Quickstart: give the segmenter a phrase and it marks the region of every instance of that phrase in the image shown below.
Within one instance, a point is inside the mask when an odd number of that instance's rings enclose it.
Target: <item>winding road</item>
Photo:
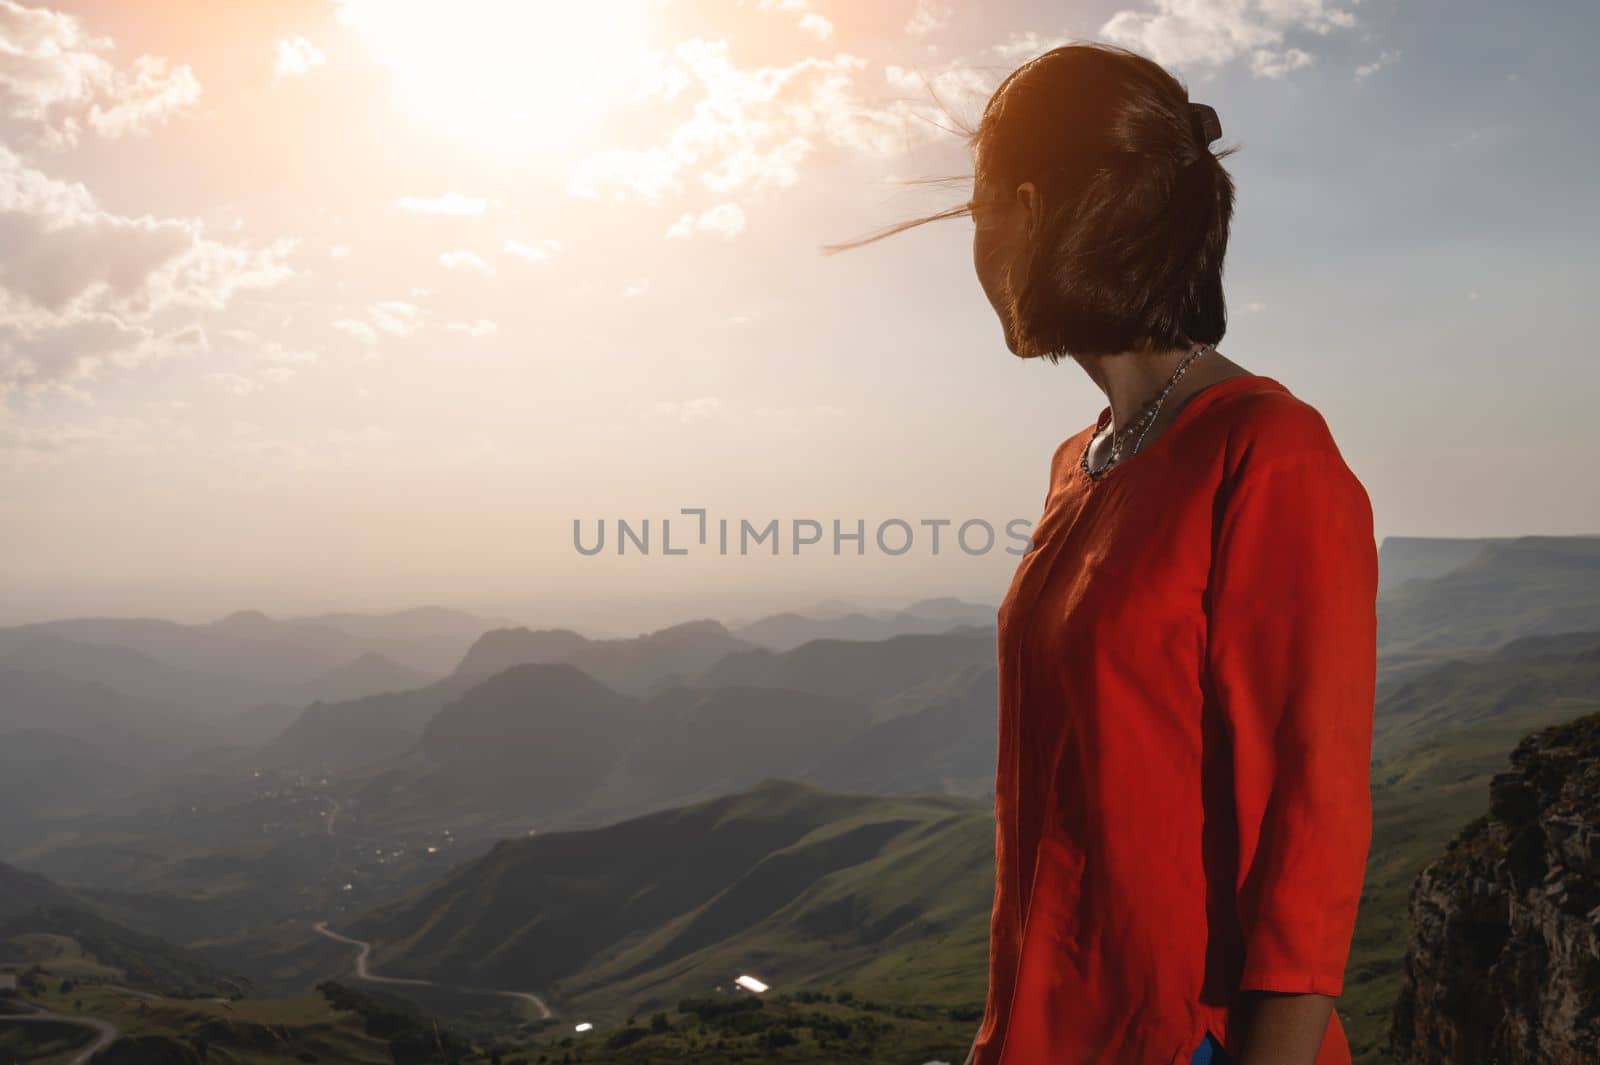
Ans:
[[[358,980],[379,984],[432,987],[462,993],[486,995],[511,998],[530,1003],[539,1010],[542,1019],[551,1019],[554,1015],[540,996],[527,992],[467,987],[439,983],[427,980],[385,977],[374,974],[368,966],[372,944],[345,936],[331,930],[326,921],[319,921],[313,927],[316,932],[329,939],[358,948],[356,959],[356,976]]]
[[[53,1023],[89,1028],[97,1033],[98,1038],[67,1061],[65,1065],[88,1065],[92,1057],[109,1046],[117,1039],[119,1032],[116,1026],[105,1020],[87,1017],[57,1014],[45,1010],[35,1005],[24,1003],[36,1012],[26,1015],[0,1014],[0,1023]]]

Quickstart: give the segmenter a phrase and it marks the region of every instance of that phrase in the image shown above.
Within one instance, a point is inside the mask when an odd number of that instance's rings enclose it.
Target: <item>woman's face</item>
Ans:
[[[970,207],[974,223],[973,256],[977,275],[985,294],[1000,320],[1008,349],[1014,354],[1019,350],[1014,313],[1016,287],[1025,274],[1039,211],[1037,191],[1031,182],[1008,188],[990,178],[980,166],[977,170]]]

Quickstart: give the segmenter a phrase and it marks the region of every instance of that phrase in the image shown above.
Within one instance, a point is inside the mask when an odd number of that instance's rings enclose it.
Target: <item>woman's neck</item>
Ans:
[[[1163,351],[1123,352],[1109,355],[1073,357],[1106,396],[1112,410],[1112,431],[1123,429],[1167,384],[1177,366],[1193,348],[1185,347]],[[1165,422],[1187,396],[1213,382],[1248,371],[1213,350],[1194,360],[1169,393],[1157,424]]]

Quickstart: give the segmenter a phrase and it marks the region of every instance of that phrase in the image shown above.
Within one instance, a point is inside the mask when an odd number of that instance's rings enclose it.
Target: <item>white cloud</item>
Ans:
[[[963,62],[957,62],[933,73],[889,64],[884,69],[885,80],[895,90],[920,99],[938,98],[951,102],[986,101],[996,84],[992,75]],[[935,115],[930,104],[929,118]]]
[[[1139,51],[1161,64],[1183,67],[1217,68],[1244,59],[1256,77],[1279,78],[1314,61],[1312,53],[1286,42],[1290,34],[1322,35],[1356,26],[1355,15],[1342,0],[1155,0],[1149,9],[1117,11],[1101,28],[1100,37]]]
[[[947,28],[953,18],[954,10],[952,6],[939,0],[917,0],[912,14],[905,24],[905,32],[912,37],[923,37]]]
[[[349,257],[352,252],[352,248],[348,245],[336,245],[329,248],[329,256],[336,259]]]
[[[1357,67],[1354,74],[1356,82],[1363,81],[1380,70],[1395,63],[1402,56],[1402,52],[1398,50],[1383,50],[1375,60]]]
[[[355,319],[343,319],[332,322],[332,327],[368,345],[376,344],[378,337],[377,330],[366,322]]]
[[[193,431],[165,416],[151,421],[134,418],[105,416],[85,421],[40,425],[8,424],[0,417],[0,461],[13,468],[37,466],[89,452],[110,452],[125,458],[131,455],[147,455],[191,445]]]
[[[131,71],[119,70],[106,56],[115,46],[109,37],[89,35],[76,17],[41,7],[30,7],[11,0],[0,0],[0,114],[26,123],[38,141],[51,147],[75,144],[87,126],[107,138],[142,132],[192,104],[200,95],[200,84],[187,65],[173,66],[164,58],[142,54],[133,61]]]
[[[718,413],[722,405],[720,398],[713,396],[704,396],[684,401],[669,401],[659,402],[654,406],[657,413],[673,418],[683,424],[690,424],[710,419]]]
[[[423,315],[422,309],[413,304],[397,300],[386,300],[373,305],[367,309],[368,319],[383,333],[403,337],[412,335],[420,326]]]
[[[1073,40],[1069,35],[1043,35],[1031,30],[1024,33],[1013,33],[1003,42],[990,46],[989,52],[1009,61],[1016,62],[1032,58],[1061,45],[1069,43]]]
[[[833,34],[833,24],[829,19],[815,12],[807,12],[799,19],[799,26],[801,30],[813,36],[819,41],[825,40]]]
[[[1258,50],[1250,56],[1250,65],[1254,76],[1272,79],[1282,78],[1294,70],[1310,66],[1314,63],[1314,58],[1310,53],[1298,48],[1290,48],[1280,52],[1267,49]]]
[[[507,239],[502,248],[507,253],[531,262],[549,262],[563,249],[560,243],[552,239],[542,240],[535,244],[530,244]]]
[[[409,196],[395,200],[395,206],[400,209],[416,213],[461,216],[478,216],[484,214],[487,205],[485,199],[465,196],[454,192],[450,192],[433,198]]]
[[[0,307],[0,397],[11,391],[35,392],[50,389],[83,395],[79,384],[95,379],[106,367],[128,369],[160,361],[193,357],[209,351],[209,341],[201,325],[193,323],[164,328],[103,313],[90,313],[67,317],[33,313],[16,313],[12,307]]]
[[[231,372],[212,372],[204,375],[203,379],[209,384],[236,397],[243,397],[258,391],[261,387],[259,382],[243,375]]]
[[[669,239],[690,237],[694,232],[704,232],[720,236],[724,239],[733,239],[746,229],[746,216],[739,204],[727,203],[709,209],[697,215],[691,212],[683,215],[667,230],[666,235]]]
[[[272,287],[293,275],[287,261],[295,242],[282,240],[262,249],[208,238],[200,221],[192,219],[123,216],[104,210],[82,184],[59,181],[28,165],[0,144],[0,393],[18,387],[63,386],[92,376],[104,365],[130,366],[155,359],[205,350],[205,333],[193,319],[198,312],[222,310],[243,289]]]
[[[88,117],[91,126],[103,136],[114,138],[126,135],[142,133],[193,103],[200,97],[200,84],[188,66],[171,67],[167,59],[145,55],[135,60],[133,77],[117,74],[109,100],[92,104]]]
[[[797,25],[800,30],[820,40],[826,40],[834,31],[831,21],[824,16],[810,9],[808,0],[760,0],[757,10],[768,11],[777,11],[799,15]]]
[[[438,258],[439,264],[448,270],[455,271],[465,270],[487,276],[494,273],[494,269],[478,255],[470,251],[462,250],[441,253]]]
[[[276,43],[275,50],[274,77],[279,78],[303,76],[313,69],[326,64],[326,56],[318,47],[305,38],[297,36],[280,40]]]
[[[234,328],[223,330],[222,335],[242,346],[249,357],[271,364],[286,365],[305,365],[317,363],[320,358],[317,352],[297,347],[290,347],[278,341],[261,336],[251,330]]]
[[[453,322],[448,324],[447,329],[451,332],[465,335],[474,339],[492,335],[498,332],[498,324],[492,321],[481,319],[469,322]]]
[[[639,195],[652,199],[683,190],[691,178],[710,191],[727,195],[748,189],[791,186],[799,180],[800,169],[820,145],[842,146],[878,156],[899,153],[918,132],[905,107],[870,107],[855,96],[854,78],[869,65],[865,59],[840,52],[831,59],[808,57],[787,66],[741,68],[730,60],[728,42],[695,39],[679,44],[664,62],[681,74],[690,110],[656,145],[612,149],[584,158],[569,172],[568,191],[582,197]]]

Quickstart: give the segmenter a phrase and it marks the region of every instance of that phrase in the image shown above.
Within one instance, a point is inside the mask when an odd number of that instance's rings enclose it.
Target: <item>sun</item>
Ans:
[[[400,101],[412,119],[479,146],[549,146],[576,139],[602,119],[609,108],[646,89],[658,75],[660,56],[651,50],[653,0],[336,0],[339,19],[360,33],[373,57],[391,69]]]

